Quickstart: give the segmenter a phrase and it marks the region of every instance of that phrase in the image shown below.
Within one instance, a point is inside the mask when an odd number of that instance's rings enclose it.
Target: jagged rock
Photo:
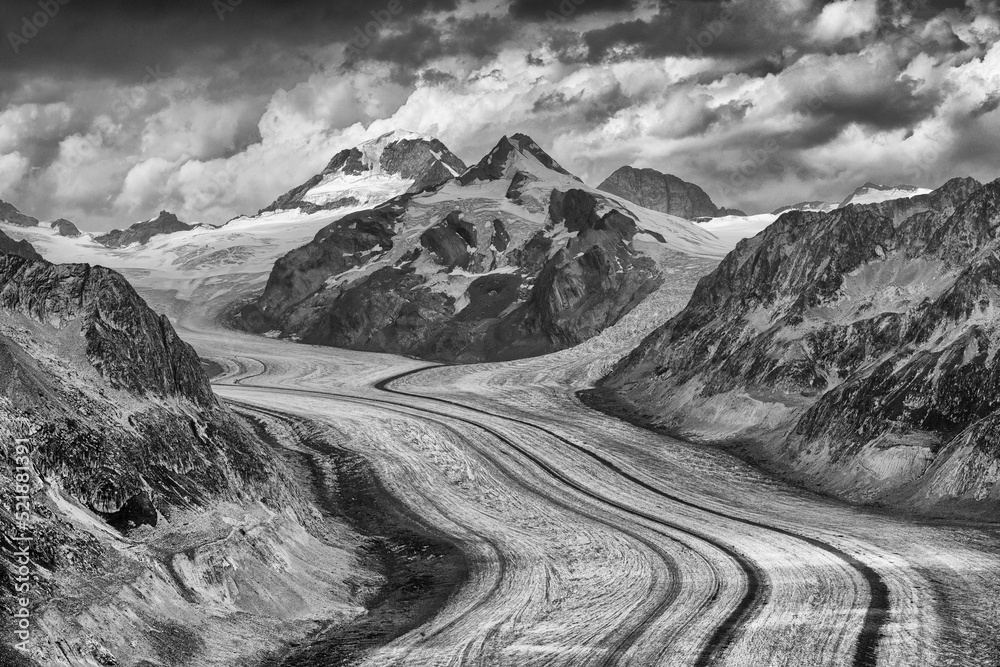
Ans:
[[[716,217],[724,215],[735,215],[743,213],[725,213],[726,209],[719,209],[701,188],[672,175],[662,173],[652,169],[637,169],[627,165],[618,169],[599,185],[598,189],[624,198],[646,208],[691,220],[702,217]]]
[[[93,239],[98,243],[110,248],[120,248],[135,244],[145,244],[155,236],[191,230],[195,227],[182,222],[173,214],[166,211],[161,211],[158,217],[147,221],[136,223],[125,230],[114,230]]]
[[[663,280],[653,260],[636,249],[631,240],[641,232],[636,216],[570,175],[527,136],[517,134],[503,138],[491,152],[461,176],[421,192],[404,194],[370,210],[353,213],[323,229],[312,242],[277,261],[262,296],[229,314],[232,325],[257,332],[279,331],[283,336],[309,343],[404,354],[449,361],[508,359],[550,352],[582,342],[620,319]],[[359,161],[347,157],[338,169],[360,169]],[[678,221],[686,233],[698,233],[689,223]]]
[[[75,224],[65,219],[61,218],[51,223],[52,228],[56,230],[59,236],[74,238],[78,237],[82,234]]]
[[[14,255],[31,260],[39,260],[43,258],[28,241],[23,240],[16,241],[0,231],[0,254],[4,253]]]
[[[494,181],[508,179],[511,175],[508,170],[510,163],[529,156],[535,159],[546,169],[575,178],[548,155],[529,137],[520,133],[503,137],[495,147],[474,166],[460,176],[461,185],[469,185],[478,181]],[[530,169],[520,172],[515,172],[511,179],[511,191],[515,189],[530,177]],[[517,198],[508,194],[508,198]]]
[[[983,186],[971,179],[955,179],[929,194],[865,205],[851,205],[827,214],[797,211],[784,214],[761,235],[741,242],[711,275],[700,282],[687,308],[648,338],[601,383],[605,395],[664,428],[696,437],[753,442],[752,454],[821,489],[844,494],[853,499],[904,503],[925,507],[961,506],[967,512],[995,511],[1000,502],[1000,364],[997,360],[1000,314],[1000,180]]]
[[[105,268],[82,265],[57,265],[0,254],[0,431],[15,428],[16,438],[30,434],[32,464],[39,475],[81,501],[116,527],[125,531],[143,524],[155,525],[160,515],[169,515],[173,508],[190,506],[262,481],[266,468],[258,454],[261,446],[215,399],[194,349],[179,339],[167,319],[152,312],[121,275]],[[31,329],[24,329],[25,318],[35,323]]]
[[[14,206],[4,201],[0,201],[0,222],[5,222],[12,225],[22,227],[33,227],[38,226],[39,222],[36,218],[23,214]]]
[[[453,211],[447,215],[445,219],[430,228],[420,236],[420,245],[429,251],[438,263],[451,269],[458,267],[468,270],[470,260],[478,245],[476,226],[461,219],[461,211]]]
[[[0,310],[20,313],[38,321],[60,327],[72,322],[79,322],[89,360],[114,387],[141,394],[150,394],[166,397],[182,397],[206,408],[216,404],[197,355],[191,347],[179,339],[165,316],[156,316],[121,275],[106,268],[86,265],[52,265],[47,262],[0,254]]]

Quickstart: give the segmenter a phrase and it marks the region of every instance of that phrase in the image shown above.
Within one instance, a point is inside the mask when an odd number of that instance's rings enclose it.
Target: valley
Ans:
[[[806,317],[854,324],[874,301],[888,314],[921,274],[916,258],[885,258],[906,231],[925,243],[973,190],[990,203],[970,178],[934,192],[866,185],[851,196],[866,203],[823,212],[824,204],[753,216],[715,207],[720,216],[697,224],[672,215],[705,194],[689,184],[645,172],[638,188],[662,182],[642,206],[582,184],[522,134],[506,137],[470,170],[432,139],[396,132],[337,155],[326,170],[262,211],[218,227],[183,223],[167,212],[108,237],[62,235],[62,225],[5,224],[9,284],[0,290],[4,336],[18,380],[9,390],[12,434],[59,415],[69,432],[97,432],[97,414],[120,420],[112,445],[73,440],[72,454],[46,440],[54,468],[33,482],[48,494],[46,521],[72,553],[50,562],[36,665],[99,665],[500,665],[994,665],[1000,661],[1000,529],[985,513],[941,516],[837,500],[838,489],[769,474],[726,451],[741,428],[773,426],[767,419],[821,400],[819,377],[836,383],[832,370],[802,375],[801,346],[787,354],[785,406],[672,396],[659,354],[678,366],[703,363],[707,378],[733,372],[708,365],[702,348],[764,323],[745,316],[761,294],[813,285],[849,304],[812,300]],[[590,407],[580,397],[597,385],[659,431],[642,428]],[[761,343],[741,358],[760,379],[774,355]],[[134,422],[121,406],[146,409],[156,418],[130,441]],[[698,317],[695,343],[666,344],[667,336]],[[801,322],[760,330],[783,344]],[[882,246],[842,238],[865,224]],[[829,256],[845,276],[842,293],[830,286]],[[104,264],[116,270],[46,264],[50,261]],[[804,247],[791,259],[781,254],[788,239]],[[664,413],[688,428],[662,429]],[[80,474],[78,458],[103,476]],[[774,309],[798,307],[785,293]],[[149,338],[140,355],[126,351]]]
[[[585,408],[573,395],[602,356],[570,351],[538,359],[478,366],[437,366],[391,357],[303,346],[211,330],[187,330],[184,336],[227,371],[214,382],[217,393],[232,404],[285,413],[336,429],[341,447],[369,459],[392,494],[459,544],[470,565],[469,579],[426,624],[365,655],[364,664],[595,664],[728,664],[933,665],[964,656],[964,664],[993,665],[998,564],[997,530],[894,519],[798,491],[758,473],[725,453],[646,432]],[[970,661],[968,647],[979,647]]]

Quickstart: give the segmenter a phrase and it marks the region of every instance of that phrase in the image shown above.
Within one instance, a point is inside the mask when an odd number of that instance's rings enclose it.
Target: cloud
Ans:
[[[916,0],[675,0],[587,0],[566,16],[550,16],[559,3],[482,0],[402,0],[401,10],[374,27],[364,49],[350,44],[382,8],[339,0],[321,4],[300,0],[243,2],[221,20],[204,0],[134,3],[104,0],[83,11],[70,2],[0,73],[0,195],[38,218],[68,217],[93,230],[125,225],[167,208],[187,219],[216,223],[258,209],[320,170],[336,151],[397,128],[435,134],[470,163],[479,159],[504,133],[526,132],[587,181],[595,184],[623,164],[654,167],[698,183],[721,202],[756,212],[803,199],[840,198],[866,179],[932,185],[952,175],[996,176],[1000,137],[998,20],[995,3]],[[33,4],[16,0],[0,7],[1,28],[9,30]]]
[[[614,12],[621,12],[634,9],[637,3],[633,0],[515,0],[510,4],[509,13],[516,18],[532,20],[563,20],[595,12],[609,11]]]
[[[16,152],[0,155],[0,192],[12,190],[15,186],[19,184],[24,177],[29,167],[29,162],[27,158]]]
[[[824,6],[813,26],[812,35],[817,41],[833,43],[846,39],[856,37],[876,29],[878,17],[876,0],[837,0]]]

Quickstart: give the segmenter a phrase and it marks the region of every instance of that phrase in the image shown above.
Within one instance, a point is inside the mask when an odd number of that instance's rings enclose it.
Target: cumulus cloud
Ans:
[[[15,186],[19,184],[24,177],[29,166],[29,160],[17,152],[13,152],[0,155],[0,191],[12,190]]]
[[[837,42],[841,40],[856,37],[876,29],[878,17],[876,0],[837,0],[824,6],[813,27],[813,36],[818,40],[824,42]]]

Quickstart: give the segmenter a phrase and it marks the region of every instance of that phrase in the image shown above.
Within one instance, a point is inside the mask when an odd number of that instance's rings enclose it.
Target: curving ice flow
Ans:
[[[961,655],[963,664],[992,666],[997,649],[987,647],[999,624],[993,610],[1000,591],[997,533],[973,527],[925,525],[846,506],[781,485],[729,455],[632,427],[582,406],[574,394],[686,297],[665,289],[637,308],[634,316],[581,346],[542,358],[485,365],[435,366],[409,359],[306,346],[216,330],[194,310],[177,312],[185,339],[228,369],[214,387],[219,395],[239,406],[291,415],[337,434],[338,445],[371,461],[389,491],[459,544],[471,567],[466,581],[426,623],[361,655],[363,665],[944,665]]]

